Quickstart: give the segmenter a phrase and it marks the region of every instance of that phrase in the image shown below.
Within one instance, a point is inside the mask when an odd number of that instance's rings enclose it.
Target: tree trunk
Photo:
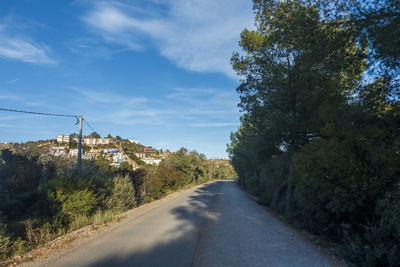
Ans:
[[[289,167],[288,180],[288,184],[287,188],[285,212],[285,217],[288,217],[290,214],[291,210],[291,206],[293,191],[292,174],[292,166],[291,155],[289,161],[290,166]]]
[[[287,181],[283,181],[279,187],[275,190],[272,201],[271,202],[271,208],[276,208],[278,204],[280,197],[287,186]]]

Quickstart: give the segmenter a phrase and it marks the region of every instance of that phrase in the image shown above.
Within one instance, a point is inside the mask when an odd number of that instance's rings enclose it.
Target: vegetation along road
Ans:
[[[284,224],[272,216],[263,208],[249,199],[233,180],[225,180],[187,190],[142,207],[133,212],[123,221],[110,227],[100,234],[84,240],[68,251],[60,252],[49,257],[29,264],[29,266],[333,266],[330,258],[302,238]]]

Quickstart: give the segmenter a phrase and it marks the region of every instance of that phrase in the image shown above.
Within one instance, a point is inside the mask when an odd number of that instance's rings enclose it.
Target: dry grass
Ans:
[[[119,221],[122,217],[122,215],[120,215],[110,210],[103,211],[99,210],[92,216],[92,218],[93,224],[97,225],[101,225],[106,224],[113,221]]]
[[[29,243],[32,245],[36,246],[36,245],[45,243],[49,242],[52,238],[50,226],[49,224],[46,224],[41,227],[37,228],[34,228],[31,220],[27,220],[25,223],[26,236]]]

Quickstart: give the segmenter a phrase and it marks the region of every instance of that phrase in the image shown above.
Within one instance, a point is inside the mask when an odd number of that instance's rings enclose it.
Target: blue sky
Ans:
[[[1,0],[0,5],[0,107],[52,113],[83,114],[92,127],[102,135],[110,134],[139,140],[142,144],[176,151],[182,146],[204,153],[209,157],[227,157],[226,148],[230,133],[238,128],[240,113],[237,104],[239,99],[235,90],[239,80],[230,66],[231,53],[239,49],[237,44],[242,30],[253,26],[252,2],[248,0],[173,0],[121,1]],[[18,142],[55,138],[56,134],[77,132],[74,119],[36,116],[0,111],[0,142]],[[84,126],[84,135],[91,132]]]

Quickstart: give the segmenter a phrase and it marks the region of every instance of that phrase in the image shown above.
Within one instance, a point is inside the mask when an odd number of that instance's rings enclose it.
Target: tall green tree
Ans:
[[[321,128],[335,111],[337,106],[345,102],[348,94],[354,90],[359,83],[362,72],[365,67],[363,48],[356,45],[356,29],[350,25],[339,23],[329,27],[324,24],[316,7],[306,5],[300,1],[254,0],[254,9],[256,16],[256,30],[244,30],[241,35],[240,46],[244,50],[242,54],[234,53],[232,59],[233,68],[242,78],[241,83],[237,90],[241,99],[240,106],[245,114],[253,114],[249,117],[243,116],[242,123],[252,117],[258,117],[256,127],[262,125],[258,132],[268,131],[258,136],[268,136],[268,146],[272,146],[287,154],[288,165],[286,213],[289,213],[292,194],[291,163],[293,154],[312,139],[318,136]]]
[[[369,48],[370,62],[373,70],[377,70],[377,64],[382,63],[381,67],[386,71],[389,71],[396,75],[399,70],[400,64],[400,0],[373,0],[369,1],[361,0],[304,0],[304,2],[310,5],[318,5],[323,14],[327,24],[335,23],[338,17],[346,17],[346,23],[355,26],[357,30],[359,41],[367,44]]]

